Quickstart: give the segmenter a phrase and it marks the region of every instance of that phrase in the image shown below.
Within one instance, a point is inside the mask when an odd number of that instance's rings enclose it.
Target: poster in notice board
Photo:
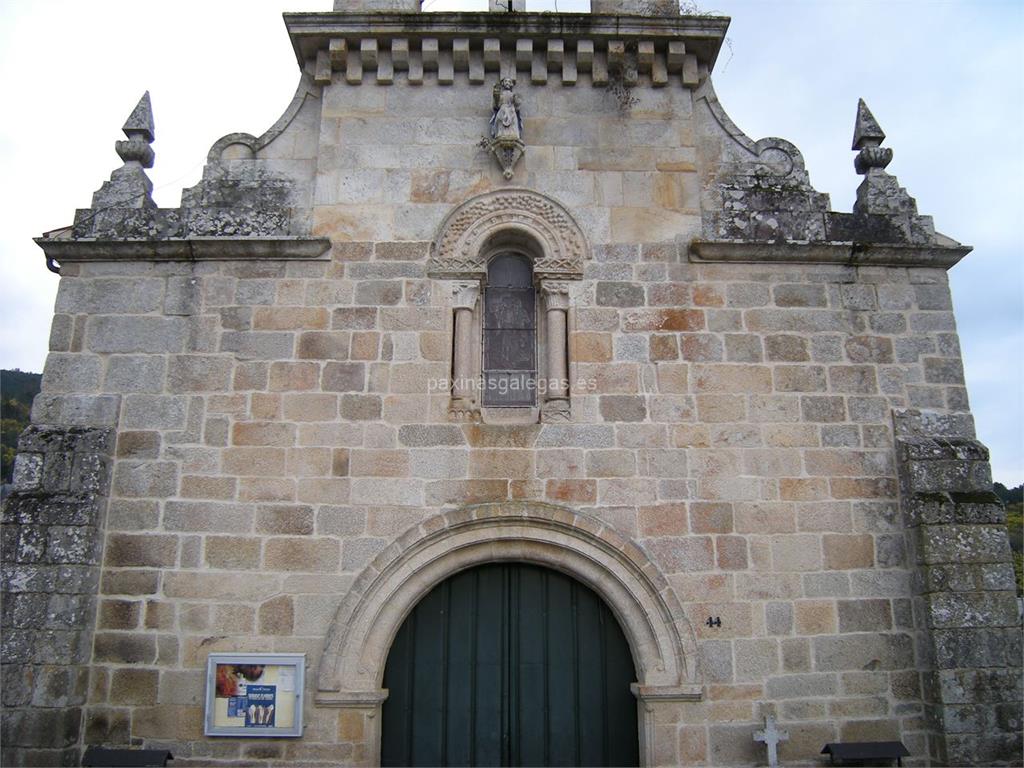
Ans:
[[[305,659],[304,654],[227,654],[215,653],[208,657],[205,726],[205,734],[211,736],[271,737],[302,736],[302,701]]]

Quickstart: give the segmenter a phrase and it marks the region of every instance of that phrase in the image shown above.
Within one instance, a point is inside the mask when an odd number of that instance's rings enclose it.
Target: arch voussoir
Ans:
[[[487,244],[508,235],[523,235],[540,250],[533,265],[535,274],[546,279],[569,280],[582,278],[584,263],[589,255],[589,247],[584,232],[566,208],[552,198],[531,190],[518,188],[504,188],[473,197],[452,210],[443,221],[433,242],[427,274],[440,279],[462,279],[480,277],[486,272]]]
[[[317,682],[317,703],[332,706],[365,706],[367,701],[382,700],[386,693],[381,688],[388,651],[398,628],[419,600],[440,582],[456,573],[479,564],[502,561],[529,562],[556,569],[584,583],[600,595],[618,619],[633,653],[640,692],[662,691],[664,695],[684,699],[700,698],[701,684],[696,666],[696,645],[693,631],[670,585],[641,549],[599,520],[554,505],[526,502],[506,502],[470,506],[447,512],[417,524],[376,557],[357,578],[336,612],[321,658]]]

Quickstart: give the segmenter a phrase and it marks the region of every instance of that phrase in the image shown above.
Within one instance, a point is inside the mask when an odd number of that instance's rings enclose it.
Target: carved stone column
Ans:
[[[452,373],[452,401],[450,407],[450,413],[453,418],[460,419],[468,418],[475,410],[473,406],[474,387],[473,344],[473,312],[479,297],[480,285],[476,282],[459,282],[453,284],[454,326],[454,335]]]
[[[546,323],[546,375],[547,383],[546,396],[542,406],[543,420],[567,420],[569,415],[567,350],[567,314],[569,305],[568,282],[545,280],[540,284],[545,303]]]

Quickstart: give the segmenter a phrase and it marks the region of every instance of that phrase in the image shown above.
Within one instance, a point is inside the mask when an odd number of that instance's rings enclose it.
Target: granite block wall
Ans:
[[[589,72],[539,66],[506,42],[489,70],[468,44],[462,69],[456,39],[427,73],[387,70],[376,44],[363,46],[319,51],[307,62],[303,96],[269,140],[223,139],[203,181],[249,173],[260,163],[313,197],[293,215],[331,245],[323,258],[272,258],[233,239],[230,258],[67,258],[62,264],[49,356],[19,466],[21,488],[5,508],[5,634],[15,650],[4,668],[5,746],[67,761],[81,744],[166,746],[179,764],[372,764],[374,725],[360,710],[315,705],[315,670],[340,603],[369,564],[411,528],[470,504],[511,500],[560,504],[631,544],[670,585],[692,628],[703,698],[663,702],[652,717],[653,765],[754,765],[765,757],[751,733],[772,713],[790,734],[779,750],[785,764],[817,764],[825,742],[900,738],[911,750],[910,764],[963,759],[979,744],[990,761],[1005,760],[1010,747],[1018,714],[978,686],[1020,693],[1008,654],[1016,647],[997,513],[984,496],[987,466],[973,435],[947,276],[942,267],[768,262],[700,263],[687,247],[707,230],[707,207],[720,204],[719,166],[748,163],[743,145],[692,91],[700,74],[694,53],[662,73],[653,62],[612,88]],[[559,201],[585,232],[590,246],[581,277],[567,285],[571,409],[566,421],[507,424],[449,419],[454,326],[452,284],[427,275],[432,241],[452,208],[481,193],[507,186],[527,188]],[[204,661],[212,651],[306,652],[309,661],[304,736],[294,741],[203,737]],[[527,149],[509,181],[484,148],[495,71],[518,67]],[[37,658],[51,634],[39,612],[54,601],[74,603],[69,663],[53,669]],[[81,569],[70,596],[26,576],[36,566]],[[806,195],[804,174],[786,192],[808,203],[793,220],[813,219],[828,199]],[[931,447],[933,417],[954,425],[963,444]],[[962,659],[977,630],[1000,659]],[[46,675],[66,675],[74,695],[46,696]],[[97,467],[86,490],[60,461]],[[955,529],[928,516],[933,507],[962,516]],[[728,227],[753,200],[739,196],[728,207]],[[68,500],[67,510],[44,520],[51,495]],[[961,552],[950,543],[965,531],[977,546]],[[82,552],[60,547],[70,525]],[[45,716],[68,727],[20,726]],[[770,140],[795,165],[795,148]]]
[[[4,501],[2,525],[2,684],[2,762],[6,765],[77,765],[83,728],[83,710],[86,703],[103,538],[103,523],[114,435],[110,428],[31,426],[21,435],[12,492]]]

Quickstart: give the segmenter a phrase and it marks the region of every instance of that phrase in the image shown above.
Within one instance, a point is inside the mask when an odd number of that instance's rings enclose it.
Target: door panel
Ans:
[[[383,707],[382,765],[462,765],[507,766],[637,765],[638,757],[636,702],[628,687],[636,678],[628,645],[612,613],[594,592],[559,572],[524,564],[492,564],[471,569],[442,582],[417,605],[397,634],[388,657],[384,683],[390,694]]]

